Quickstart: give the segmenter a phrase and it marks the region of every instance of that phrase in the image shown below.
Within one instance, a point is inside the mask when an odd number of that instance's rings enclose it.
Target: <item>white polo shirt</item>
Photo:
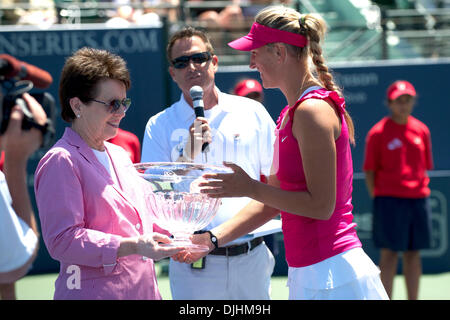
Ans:
[[[32,229],[21,219],[17,216],[11,205],[12,201],[4,174],[0,170],[0,272],[7,272],[12,271],[21,267],[30,259],[38,243],[38,238]]]
[[[200,154],[193,161],[197,163],[205,163],[217,165],[222,165],[223,161],[229,161],[235,163],[245,170],[254,179],[259,180],[260,174],[269,175],[273,154],[274,135],[275,123],[262,104],[254,100],[220,92],[216,86],[218,94],[218,104],[209,110],[205,110],[205,116],[208,120],[212,133],[212,142],[209,146],[209,150],[206,161],[204,154]],[[143,142],[141,162],[149,162],[168,161],[173,162],[178,159],[187,141],[189,134],[189,129],[195,118],[194,111],[181,94],[181,99],[169,107],[150,118],[146,126]],[[216,216],[206,229],[211,229],[229,219],[241,210],[251,199],[247,198],[227,198],[223,200]]]

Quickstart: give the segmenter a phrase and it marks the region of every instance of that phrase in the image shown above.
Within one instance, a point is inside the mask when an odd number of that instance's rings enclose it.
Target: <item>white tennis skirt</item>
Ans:
[[[288,274],[289,300],[387,300],[389,299],[380,278],[380,270],[367,255],[362,248],[354,248],[315,264],[309,266],[297,268],[289,267]]]

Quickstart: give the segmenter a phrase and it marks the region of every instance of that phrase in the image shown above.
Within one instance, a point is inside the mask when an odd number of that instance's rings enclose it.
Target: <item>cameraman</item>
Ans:
[[[0,299],[15,299],[15,282],[26,274],[37,255],[38,247],[38,230],[27,186],[27,163],[29,158],[42,144],[42,134],[38,129],[22,130],[21,126],[24,115],[20,105],[14,105],[6,132],[0,136],[0,149],[5,151],[4,172],[0,171]],[[25,93],[22,96],[35,120],[39,124],[44,125],[47,119],[46,114],[41,105],[29,94]]]

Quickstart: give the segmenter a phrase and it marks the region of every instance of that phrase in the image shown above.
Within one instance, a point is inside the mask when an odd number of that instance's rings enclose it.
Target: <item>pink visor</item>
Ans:
[[[305,36],[298,34],[282,30],[280,30],[268,27],[255,22],[252,26],[250,32],[245,36],[235,40],[228,43],[229,46],[237,50],[244,51],[250,51],[258,48],[270,43],[280,42],[292,45],[299,47],[305,47],[307,44],[307,39]]]

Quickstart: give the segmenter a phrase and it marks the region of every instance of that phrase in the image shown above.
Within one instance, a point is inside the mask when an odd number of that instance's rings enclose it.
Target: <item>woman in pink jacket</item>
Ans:
[[[59,91],[63,119],[72,125],[65,129],[63,137],[42,157],[35,174],[35,190],[44,241],[51,256],[60,262],[60,272],[55,284],[55,299],[161,299],[157,286],[153,261],[176,254],[181,248],[163,248],[158,243],[171,241],[167,236],[153,232],[152,222],[144,201],[145,181],[138,177],[125,150],[106,141],[116,135],[119,125],[131,103],[130,99],[125,96],[130,84],[129,72],[123,59],[106,51],[83,47],[67,60],[61,75]]]

